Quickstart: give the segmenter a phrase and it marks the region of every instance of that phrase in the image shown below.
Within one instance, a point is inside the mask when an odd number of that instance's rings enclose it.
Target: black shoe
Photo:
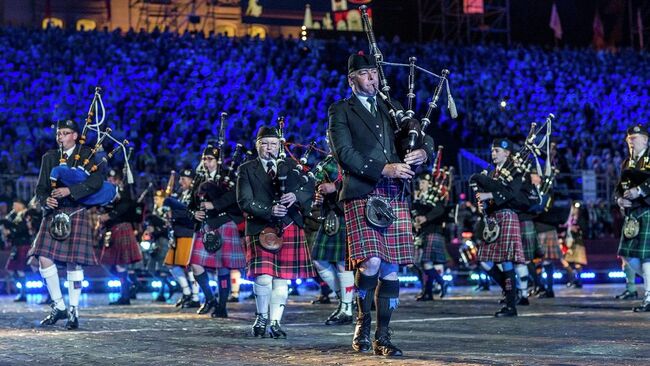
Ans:
[[[374,353],[375,355],[392,356],[401,356],[403,355],[402,351],[391,343],[391,333],[390,329],[386,329],[386,331],[377,331],[375,335],[376,339],[372,342]]]
[[[130,298],[128,297],[123,297],[123,296],[112,302],[109,302],[109,305],[113,306],[118,305],[131,305]]]
[[[189,300],[184,302],[182,306],[182,308],[186,309],[189,308],[200,308],[201,305],[199,301],[195,301],[190,298]]]
[[[529,306],[530,304],[529,299],[526,297],[522,297],[518,299],[517,305],[524,306]]]
[[[357,318],[355,328],[353,339],[352,347],[355,351],[360,352],[367,352],[371,349],[370,335],[371,321],[371,317],[370,313],[366,313],[368,314],[363,314]]]
[[[233,303],[238,303],[239,301],[239,297],[237,296],[232,296],[232,295],[228,298],[228,302]]]
[[[518,316],[516,308],[512,307],[505,306],[497,312],[495,313],[495,317],[514,317]]]
[[[644,301],[642,304],[633,308],[633,312],[650,312],[650,301]]]
[[[215,309],[217,306],[217,301],[214,297],[213,299],[205,302],[201,305],[197,312],[197,314],[203,315],[208,313]]]
[[[68,313],[67,321],[65,326],[67,330],[74,330],[79,328],[79,322],[75,307],[70,307],[70,309]]]
[[[175,307],[179,307],[182,308],[184,303],[188,301],[191,301],[191,295],[182,295],[177,301],[175,304]]]
[[[228,318],[228,313],[225,304],[223,306],[220,304],[218,305],[217,305],[211,315],[212,318]]]
[[[50,305],[52,309],[48,315],[48,316],[43,319],[40,323],[41,326],[49,325],[53,325],[59,320],[65,319],[69,316],[68,315],[66,310],[60,310],[56,308],[54,303],[51,303]]]
[[[416,301],[433,301],[433,297],[432,293],[427,291],[424,291],[422,292],[416,296]]]
[[[316,299],[311,302],[313,304],[330,304],[331,302],[329,296],[320,294]]]
[[[268,318],[265,318],[262,314],[258,313],[256,313],[256,318],[254,323],[252,327],[252,335],[255,337],[259,337],[264,338],[266,334],[266,330],[268,323]]]
[[[342,306],[351,307],[351,304],[342,305],[344,304],[340,302],[338,307],[328,318],[325,323],[325,325],[340,325],[351,324],[353,320],[353,316],[345,313],[342,309]]]
[[[14,298],[13,302],[26,302],[26,295],[24,294],[19,294]]]
[[[617,299],[624,300],[637,299],[638,297],[638,292],[636,291],[632,292],[626,289],[623,293],[620,294],[615,297]]]
[[[287,334],[282,329],[279,324],[278,321],[273,321],[270,327],[269,328],[269,334],[271,338],[278,339],[285,339],[287,338]]]
[[[129,289],[129,298],[135,300],[137,299],[137,293],[138,287],[136,284],[132,284]]]
[[[540,292],[537,297],[540,298],[555,298],[554,293],[553,291],[545,290],[547,291]]]

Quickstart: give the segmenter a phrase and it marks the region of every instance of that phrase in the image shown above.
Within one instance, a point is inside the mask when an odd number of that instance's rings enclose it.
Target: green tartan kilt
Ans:
[[[339,217],[340,227],[339,231],[335,235],[329,236],[324,232],[323,225],[321,225],[316,235],[312,249],[312,259],[315,260],[330,262],[338,262],[346,260],[346,252],[347,248],[345,224],[345,220],[343,216]]]
[[[539,249],[538,239],[536,230],[533,221],[529,220],[524,221],[520,221],[520,227],[522,239],[522,245],[526,261],[530,261],[535,258],[535,254]]]
[[[621,238],[618,250],[618,255],[621,257],[625,257],[645,259],[650,258],[650,208],[642,208],[632,211],[631,215],[639,220],[640,227],[638,235],[634,238],[628,239],[621,234]]]

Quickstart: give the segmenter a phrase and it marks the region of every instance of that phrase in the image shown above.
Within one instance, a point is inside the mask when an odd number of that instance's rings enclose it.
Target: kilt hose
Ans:
[[[556,230],[549,230],[551,231],[538,232],[537,236],[539,245],[541,250],[544,255],[544,259],[557,260],[563,258],[562,251],[559,242],[558,235]]]
[[[111,228],[111,235],[109,247],[101,246],[100,264],[112,266],[117,265],[126,265],[136,263],[142,261],[142,253],[134,233],[131,223],[120,223]]]
[[[340,228],[338,232],[331,236],[327,235],[324,230],[322,224],[316,234],[316,236],[312,250],[312,260],[319,260],[329,262],[338,262],[345,261],[347,252],[345,222],[344,217],[339,217]]]
[[[401,187],[396,184],[386,183],[384,179],[368,196],[380,196],[392,201],[391,206],[396,219],[388,228],[377,228],[368,223],[365,213],[367,198],[347,200],[344,204],[345,220],[349,258],[347,265],[347,270],[354,270],[358,264],[371,257],[378,257],[384,262],[394,264],[413,264],[415,252],[411,216],[407,200],[393,199],[401,194]]]
[[[240,269],[246,267],[246,259],[242,242],[237,225],[232,221],[228,221],[217,229],[222,239],[223,246],[214,254],[216,262],[216,268]]]
[[[170,266],[180,266],[185,267],[189,265],[192,252],[192,248],[193,240],[191,237],[176,237],[175,240],[175,247],[170,246],[168,250],[164,260],[164,264]]]
[[[522,240],[522,245],[524,256],[526,261],[530,261],[534,259],[536,251],[539,249],[537,233],[534,224],[530,219],[525,221],[520,221],[520,228]]]
[[[639,222],[639,234],[634,238],[628,239],[621,235],[618,251],[618,255],[622,257],[636,258],[645,259],[650,258],[650,208],[639,208],[632,211],[631,216],[635,217]]]
[[[432,262],[435,264],[445,264],[447,261],[447,255],[445,238],[443,234],[437,233],[420,234],[421,247],[417,248],[419,252],[419,262]]]
[[[28,255],[38,257],[43,256],[59,263],[73,263],[81,265],[97,265],[98,263],[93,245],[94,243],[93,231],[90,220],[90,216],[86,208],[82,207],[64,207],[56,210],[42,220],[38,233],[33,243]],[[56,213],[63,212],[71,216],[71,233],[69,237],[62,241],[58,241],[51,237],[49,230],[50,225]]]
[[[306,242],[305,236],[303,230],[294,223],[284,228],[283,235],[283,245],[279,251],[275,253],[265,250],[259,243],[259,235],[246,236],[247,277],[254,278],[260,275],[269,275],[275,278],[288,279],[295,279],[300,278],[304,279],[313,277],[317,274],[312,264],[311,254]]]
[[[500,234],[494,243],[485,243],[478,246],[478,260],[482,262],[489,262],[500,263],[504,262],[525,263],[524,252],[523,254],[520,226],[517,214],[513,211],[509,209],[502,209],[490,215],[496,219],[500,227]]]
[[[217,268],[216,263],[216,258],[215,253],[209,253],[205,250],[202,238],[203,234],[200,230],[193,235],[192,250],[191,255],[189,263],[201,266],[213,270]]]
[[[11,252],[8,260],[6,264],[5,269],[11,271],[24,271],[30,267],[27,265],[28,255],[30,249],[30,245],[16,245],[11,248]]]

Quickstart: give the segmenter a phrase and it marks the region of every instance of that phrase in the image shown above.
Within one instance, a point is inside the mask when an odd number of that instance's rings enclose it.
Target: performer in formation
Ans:
[[[327,318],[325,325],[336,325],[351,324],[353,319],[352,312],[352,301],[354,293],[354,273],[346,268],[345,262],[346,256],[346,236],[344,214],[342,204],[337,200],[341,185],[341,177],[339,167],[335,160],[329,155],[326,159],[321,171],[316,173],[316,178],[319,183],[316,189],[315,205],[320,207],[320,215],[322,220],[318,229],[312,250],[312,259],[320,277],[335,293],[339,302],[337,309]]]
[[[569,218],[564,226],[566,226],[565,243],[567,250],[562,260],[562,264],[567,273],[567,287],[582,288],[582,281],[581,276],[583,267],[587,265],[587,253],[584,238],[584,232],[588,225],[588,218],[587,213],[583,210],[580,202],[575,202],[571,208]]]
[[[312,180],[305,179],[292,160],[277,159],[282,148],[280,134],[276,129],[264,126],[257,131],[256,146],[258,158],[244,163],[240,166],[237,181],[237,202],[246,216],[246,255],[248,271],[248,277],[254,279],[254,291],[257,310],[251,333],[256,337],[265,337],[269,323],[269,336],[273,338],[286,338],[288,334],[281,328],[281,322],[288,295],[287,280],[314,277],[315,273],[303,230],[303,215],[309,212],[314,191]]]
[[[136,214],[136,203],[131,196],[130,188],[124,186],[121,172],[111,169],[108,175],[108,181],[118,187],[118,198],[107,208],[107,212],[101,215],[99,219],[105,229],[99,252],[100,263],[108,268],[109,272],[115,275],[119,278],[121,285],[120,297],[108,305],[130,305],[130,289],[132,284],[128,275],[128,266],[142,260],[142,254],[134,232],[133,223],[137,221]]]
[[[398,148],[396,135],[393,129],[388,107],[383,101],[377,100],[378,80],[378,71],[375,61],[366,55],[354,54],[348,58],[348,79],[353,95],[330,106],[328,132],[336,159],[343,170],[342,186],[339,198],[343,203],[349,256],[348,269],[357,269],[355,284],[357,291],[358,312],[352,346],[355,351],[366,352],[370,350],[371,304],[376,301],[377,325],[372,346],[375,354],[390,356],[402,356],[402,351],[392,343],[389,325],[392,315],[399,302],[399,281],[397,275],[399,264],[412,264],[414,255],[412,227],[408,205],[408,186],[402,180],[411,179],[415,174],[411,167],[423,164],[432,156],[433,143],[430,137],[425,138],[422,147],[408,153]],[[380,206],[370,207],[371,217],[366,217],[370,198]]]
[[[102,186],[103,178],[99,170],[89,172],[88,178],[82,182],[69,186],[59,186],[50,180],[50,174],[53,168],[61,164],[73,165],[77,154],[83,159],[93,159],[91,149],[77,143],[80,131],[77,123],[71,120],[57,122],[56,139],[61,148],[48,151],[42,159],[36,191],[37,199],[47,211],[29,254],[38,258],[41,275],[45,281],[52,301],[50,314],[41,321],[41,325],[54,325],[58,320],[67,319],[66,329],[75,329],[79,328],[78,309],[84,276],[82,265],[98,265],[93,246],[92,227],[87,209],[79,203],[80,199],[99,191]],[[65,305],[61,291],[56,263],[66,263],[69,299],[69,308]],[[59,218],[67,220],[59,223]],[[56,237],[51,234],[54,230]]]
[[[29,267],[27,264],[29,250],[32,238],[30,231],[30,225],[27,204],[24,200],[18,198],[13,201],[12,209],[5,219],[0,220],[0,226],[3,231],[3,235],[6,240],[11,252],[10,256],[5,268],[15,279],[19,285],[18,294],[14,300],[16,302],[24,302],[27,300],[26,293],[26,272]]]
[[[629,151],[629,156],[623,163],[621,170],[621,177],[616,188],[617,203],[625,213],[625,220],[619,247],[618,254],[636,273],[643,277],[644,285],[646,289],[645,295],[641,304],[633,308],[633,312],[650,312],[650,185],[650,155],[648,151],[648,144],[649,132],[645,127],[638,125],[631,127],[627,130],[626,140]]]
[[[520,225],[515,209],[518,205],[517,198],[521,189],[522,179],[521,175],[511,170],[513,164],[511,155],[514,151],[513,143],[509,140],[504,138],[496,138],[492,144],[491,149],[491,156],[495,169],[490,172],[489,176],[476,174],[470,178],[470,184],[475,184],[477,188],[476,199],[483,205],[487,204],[486,212],[488,216],[482,222],[488,230],[492,225],[491,220],[498,225],[499,231],[496,238],[489,239],[484,236],[485,244],[478,246],[478,259],[491,276],[501,287],[505,293],[505,306],[495,313],[495,317],[510,317],[517,316],[516,304],[517,300],[515,265],[526,263],[522,247]]]

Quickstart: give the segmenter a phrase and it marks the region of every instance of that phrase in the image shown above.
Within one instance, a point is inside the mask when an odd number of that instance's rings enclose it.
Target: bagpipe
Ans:
[[[431,173],[426,175],[423,179],[428,179],[429,184],[427,190],[421,193],[420,200],[422,203],[433,206],[449,201],[451,189],[452,190],[454,169],[453,167],[442,167],[441,164],[444,146],[440,145],[438,149]]]
[[[392,119],[394,129],[399,146],[402,151],[408,152],[418,149],[422,145],[424,136],[429,125],[432,112],[439,107],[439,99],[444,87],[447,97],[447,107],[452,118],[456,119],[458,115],[455,103],[450,90],[448,78],[450,71],[444,68],[439,75],[432,72],[416,64],[417,57],[409,57],[409,64],[397,63],[384,61],[383,55],[378,46],[369,18],[366,4],[359,7],[361,15],[363,28],[368,38],[370,54],[374,57],[381,89],[376,92],[389,108],[389,113]],[[391,101],[390,88],[383,69],[383,65],[397,67],[405,67],[409,69],[407,101],[407,110],[400,109]],[[424,116],[420,119],[415,118],[414,103],[416,95],[415,88],[416,70],[438,79],[438,83],[428,104],[428,108]]]
[[[129,165],[126,147],[129,143],[126,139],[122,143],[111,135],[112,130],[104,126],[106,113],[101,96],[101,88],[96,86],[95,91],[79,141],[75,146],[72,166],[68,166],[62,146],[59,147],[60,154],[59,165],[53,168],[50,174],[51,189],[57,188],[59,182],[68,187],[84,182],[105,163],[121,150],[125,158],[125,170],[128,184],[132,184],[134,180]],[[86,207],[95,206],[104,206],[114,201],[118,193],[118,187],[108,182],[103,182],[102,187],[96,192],[80,199],[76,202]],[[53,239],[61,241],[67,239],[71,233],[71,216],[80,210],[69,215],[63,212],[57,213],[54,217],[49,230]],[[86,143],[88,132],[96,132],[97,140],[89,155],[81,161],[81,149]],[[97,163],[94,158],[99,151],[103,151],[103,144],[105,140],[113,141],[117,146]]]

